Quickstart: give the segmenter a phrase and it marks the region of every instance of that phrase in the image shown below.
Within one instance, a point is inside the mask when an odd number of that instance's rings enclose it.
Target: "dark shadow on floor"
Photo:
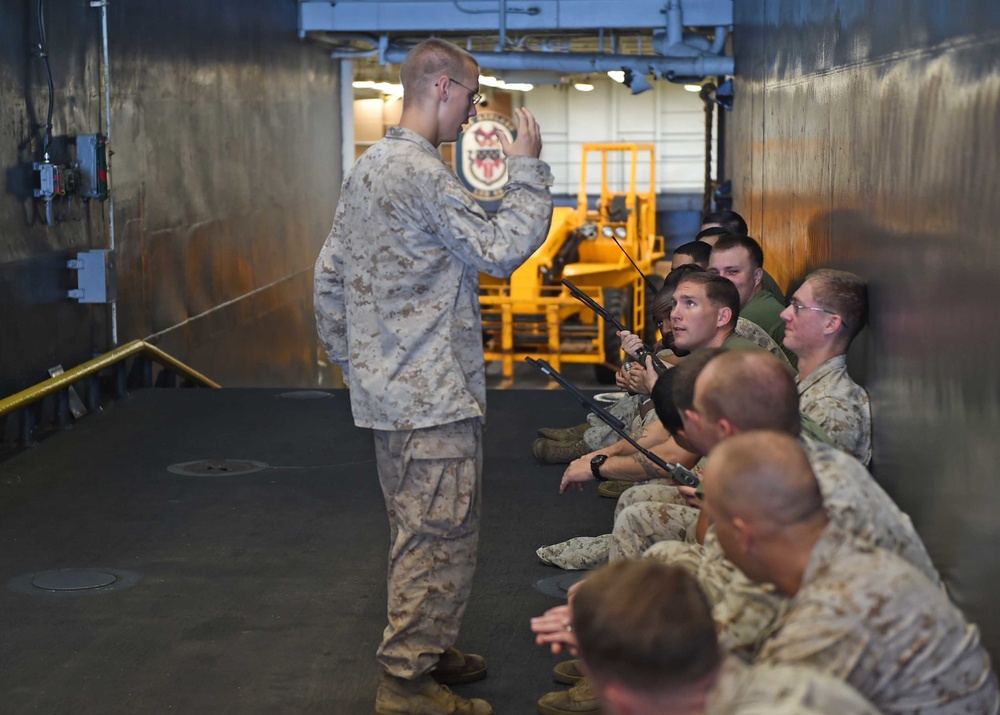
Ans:
[[[371,712],[377,673],[373,657],[384,623],[384,576],[388,529],[374,465],[370,433],[353,428],[346,391],[316,401],[281,399],[275,390],[145,390],[0,465],[0,580],[0,689],[5,713],[328,713],[349,715]],[[533,644],[527,620],[559,601],[534,589],[535,581],[560,572],[537,562],[533,549],[574,535],[602,533],[610,524],[614,502],[597,498],[595,491],[558,495],[560,467],[538,465],[529,453],[538,426],[567,426],[583,420],[583,410],[561,390],[492,391],[485,446],[484,509],[479,570],[459,645],[489,658],[490,678],[458,692],[490,699],[498,713],[534,713],[536,697],[556,686],[549,677],[555,658]],[[141,578],[135,586],[104,592],[25,595],[5,584],[28,573],[69,568],[91,568],[134,572]],[[167,471],[168,464],[226,458],[264,461],[270,468],[247,475],[180,476]]]

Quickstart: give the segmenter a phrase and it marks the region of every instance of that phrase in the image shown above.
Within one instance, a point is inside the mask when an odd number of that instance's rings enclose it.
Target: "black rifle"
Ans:
[[[649,460],[668,473],[675,482],[684,486],[697,488],[700,484],[699,478],[690,470],[679,464],[666,462],[658,456],[638,444],[628,433],[623,422],[585,395],[575,386],[560,374],[546,361],[526,357],[526,361],[536,366],[545,374],[557,382],[575,397],[586,408],[604,422],[614,431],[627,441]]]
[[[610,236],[641,277],[653,296],[657,294],[659,289],[651,281],[639,268],[635,262],[624,248],[618,241],[612,231],[612,235]]]
[[[618,319],[601,306],[567,279],[563,279],[562,284],[566,286],[574,297],[586,305],[599,316],[614,326],[619,331],[628,331]],[[645,356],[651,356],[654,369],[658,375],[664,374],[668,369],[653,353],[644,343],[633,357],[645,368]]]

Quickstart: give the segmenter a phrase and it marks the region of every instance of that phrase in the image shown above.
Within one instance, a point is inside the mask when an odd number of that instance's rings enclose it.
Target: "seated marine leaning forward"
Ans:
[[[819,488],[802,447],[789,436],[774,432],[752,431],[726,439],[712,451],[705,472],[705,509],[713,520],[716,536],[727,557],[750,579],[771,584],[790,599],[754,657],[754,664],[807,666],[845,680],[883,712],[910,715],[994,714],[1000,711],[997,681],[977,630],[948,599],[946,593],[897,556],[850,535],[829,520]]]
[[[719,715],[874,715],[878,711],[845,682],[812,669],[794,666],[749,666],[736,656],[724,654],[719,645],[709,607],[695,580],[684,571],[649,560],[623,561],[600,569],[575,589],[570,606],[559,607],[532,622],[540,643],[557,643],[579,653],[587,678],[573,687],[593,690],[604,715],[660,715],[664,713]],[[559,697],[562,693],[551,693],[538,701],[541,715],[560,715],[574,711],[565,704],[580,698]]]

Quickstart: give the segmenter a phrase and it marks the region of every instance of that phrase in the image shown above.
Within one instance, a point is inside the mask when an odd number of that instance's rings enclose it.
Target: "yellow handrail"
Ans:
[[[15,394],[0,401],[0,416],[19,409],[38,401],[49,395],[68,388],[75,382],[134,355],[145,353],[152,359],[193,381],[212,388],[220,388],[218,384],[172,357],[155,346],[142,340],[135,340],[97,357],[49,379]]]

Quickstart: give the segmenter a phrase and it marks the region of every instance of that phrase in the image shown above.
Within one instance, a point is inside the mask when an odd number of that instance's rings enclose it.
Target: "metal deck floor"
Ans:
[[[280,399],[280,390],[150,390],[142,391],[0,465],[0,633],[0,710],[6,713],[371,713],[377,676],[374,653],[384,626],[384,578],[388,531],[369,433],[353,427],[346,391],[316,400]],[[462,695],[488,698],[498,714],[534,713],[536,697],[556,687],[549,674],[557,658],[533,644],[527,620],[559,601],[534,589],[536,580],[562,573],[538,562],[533,549],[574,535],[602,533],[610,527],[614,502],[598,498],[595,492],[557,494],[560,467],[535,464],[529,452],[536,427],[578,424],[585,414],[567,393],[542,390],[492,391],[485,444],[484,507],[479,567],[459,646],[487,656],[491,675],[483,682],[457,688]],[[74,593],[26,592],[13,587],[16,580],[36,572],[73,568],[135,572],[139,582],[127,588]],[[270,468],[246,475],[182,476],[167,471],[168,465],[202,459],[245,459],[266,462]]]

